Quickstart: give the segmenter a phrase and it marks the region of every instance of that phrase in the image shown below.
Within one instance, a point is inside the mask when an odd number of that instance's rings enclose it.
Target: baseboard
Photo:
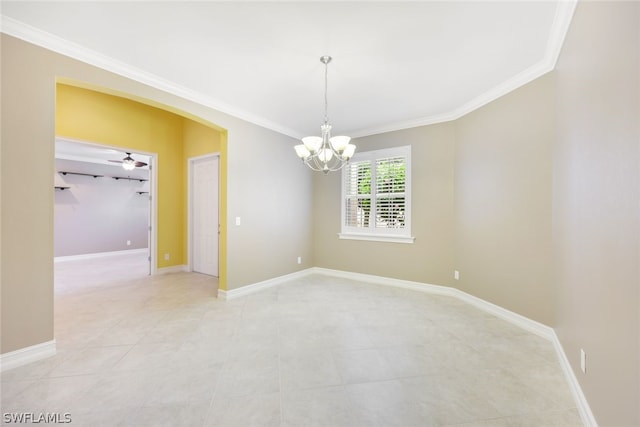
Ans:
[[[2,372],[24,365],[56,355],[56,345],[55,340],[46,342],[27,347],[0,355],[0,372]]]
[[[227,300],[251,294],[287,281],[308,276],[313,274],[317,274],[353,280],[374,284],[394,287],[427,293],[454,297],[476,307],[548,340],[552,341],[554,336],[552,328],[474,296],[452,287],[422,283],[386,277],[315,267],[308,269],[227,291],[218,290],[218,298]]]
[[[369,283],[394,287],[422,292],[426,292],[434,294],[454,296],[455,289],[450,287],[429,284],[418,282],[404,280],[372,275],[315,267],[305,270],[308,274],[319,274],[365,282]]]
[[[135,249],[116,251],[103,252],[99,253],[95,253],[76,255],[66,256],[54,257],[54,262],[61,262],[90,259],[108,257],[124,255],[131,255],[139,253],[141,254],[150,252],[148,248],[141,248],[139,249]]]
[[[452,287],[422,283],[378,276],[320,268],[313,268],[309,270],[314,273],[344,278],[376,284],[395,287],[433,294],[444,295],[454,297],[500,318],[548,340],[552,340],[553,333],[553,329],[547,326],[474,296]]]
[[[229,300],[248,295],[258,292],[271,287],[279,285],[292,280],[308,276],[308,275],[312,274],[311,269],[307,269],[263,281],[241,287],[236,289],[228,290],[218,290],[217,298],[224,300]]]
[[[552,340],[552,341],[560,362],[561,367],[565,376],[566,381],[568,382],[578,410],[583,423],[585,427],[597,427],[597,423],[573,370],[570,364],[558,337],[554,330]]]
[[[156,274],[162,275],[165,274],[169,274],[183,272],[189,272],[189,266],[187,265],[177,265],[173,266],[159,268],[157,269]]]
[[[502,307],[467,293],[458,289],[453,288],[455,297],[482,310],[511,323],[527,331],[535,334],[547,340],[552,341],[554,333],[553,328],[506,309]]]

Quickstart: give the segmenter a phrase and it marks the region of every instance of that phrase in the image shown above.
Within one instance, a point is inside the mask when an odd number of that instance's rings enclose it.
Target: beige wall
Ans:
[[[640,84],[640,2],[579,2],[557,66],[557,140],[554,149],[553,215],[555,299],[557,303],[556,329],[564,349],[600,426],[640,426],[639,326],[640,298],[639,255],[640,212],[639,205]],[[587,353],[587,374],[580,372],[580,347]]]
[[[211,109],[2,34],[1,167],[1,287],[2,353],[49,341],[53,338],[53,196],[56,79],[86,82],[88,87],[96,86],[111,89],[115,95],[125,96],[227,129],[227,264],[221,267],[221,273],[226,270],[226,286],[230,289],[265,280],[311,266],[311,232],[305,219],[311,216],[312,173],[300,167],[292,148],[295,140]],[[29,158],[29,170],[25,171],[18,158]],[[234,216],[242,216],[242,226],[234,226]],[[302,265],[295,264],[297,255],[305,257]]]
[[[234,195],[234,204],[229,210],[229,266],[234,268],[233,277],[234,281],[231,289],[287,274],[293,271],[312,267],[312,231],[308,220],[312,215],[312,172],[301,164],[293,149],[294,143],[288,143],[291,139],[273,132],[267,133],[256,126],[253,131],[244,133],[242,140],[235,144],[229,143],[229,170],[236,170],[236,178],[229,186],[229,198]],[[241,226],[234,225],[236,216],[241,216]],[[303,264],[297,265],[297,256],[303,257]],[[230,130],[229,139],[235,136]]]
[[[412,233],[416,240],[414,244],[344,240],[339,240],[337,234],[340,230],[340,185],[341,177],[340,173],[326,175],[316,174],[314,182],[314,246],[315,264],[320,267],[363,273],[440,285],[449,285],[453,276],[453,229],[454,127],[452,123],[421,127],[354,139],[358,151],[367,151],[387,147],[412,145]]]
[[[1,145],[0,192],[2,213],[0,235],[2,251],[1,268],[1,338],[0,345],[2,353],[53,340],[53,283],[52,279],[53,261],[53,206],[55,81],[50,64],[40,64],[18,57],[11,61],[8,54],[13,46],[2,35],[1,88]],[[17,159],[34,159],[27,171]]]
[[[455,264],[461,279],[453,285],[464,291],[547,325],[553,323],[552,292],[550,276],[551,260],[551,149],[554,133],[553,107],[554,99],[553,76],[547,75],[519,89],[456,121],[455,203],[456,255]]]

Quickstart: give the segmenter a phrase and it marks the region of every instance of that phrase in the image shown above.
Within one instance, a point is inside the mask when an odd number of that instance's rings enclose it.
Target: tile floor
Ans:
[[[2,373],[1,392],[2,413],[70,413],[73,426],[333,426],[582,426],[580,418],[551,344],[543,339],[452,298],[323,276],[312,276],[231,301],[216,300],[216,279],[197,274],[183,273],[147,277],[135,262],[113,269],[113,258],[108,269],[98,261],[56,264],[55,330],[58,352],[56,356]]]

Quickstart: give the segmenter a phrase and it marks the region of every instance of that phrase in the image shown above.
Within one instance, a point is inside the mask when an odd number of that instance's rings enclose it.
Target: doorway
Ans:
[[[190,158],[188,164],[189,188],[189,267],[191,271],[218,277],[219,273],[219,187],[220,157],[218,153]]]
[[[155,274],[157,270],[155,255],[156,237],[156,188],[155,154],[64,138],[56,138],[56,156],[54,220],[55,263],[71,261],[95,263],[106,257],[111,260],[112,265],[122,263],[120,271],[123,277]],[[95,282],[101,282],[103,278],[99,268],[87,270],[96,272]],[[123,160],[131,157],[135,164],[129,169],[125,168]]]

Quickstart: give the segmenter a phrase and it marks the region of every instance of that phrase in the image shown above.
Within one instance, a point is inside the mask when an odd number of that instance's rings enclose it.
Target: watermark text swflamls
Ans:
[[[18,412],[14,413],[3,413],[3,421],[5,424],[38,423],[66,424],[72,422],[71,415],[70,413],[54,413],[44,412],[40,413],[26,412],[21,413]]]

